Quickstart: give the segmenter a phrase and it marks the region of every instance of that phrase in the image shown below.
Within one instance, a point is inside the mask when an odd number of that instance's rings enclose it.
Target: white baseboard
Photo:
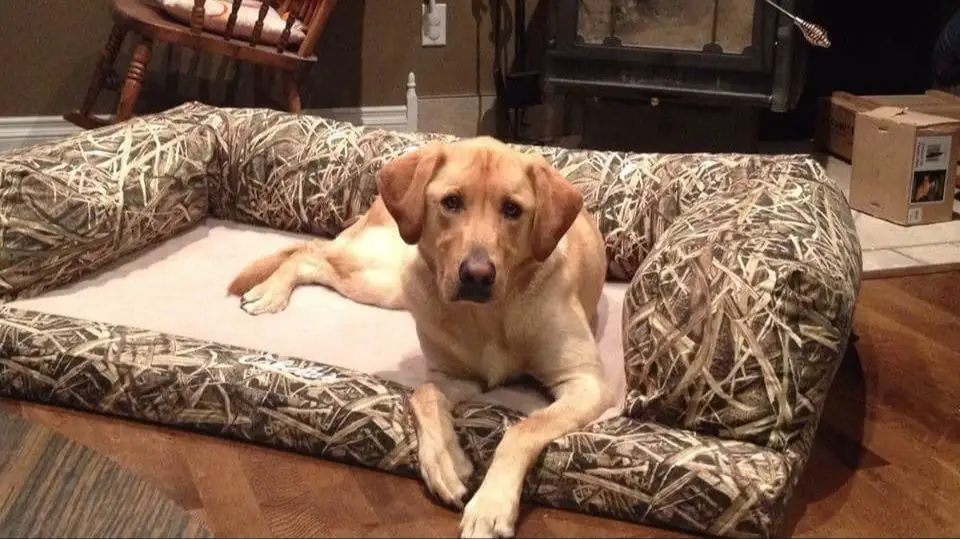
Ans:
[[[323,109],[313,109],[304,111],[305,114],[347,122],[354,124],[394,131],[407,131],[409,122],[407,107],[403,106],[379,106],[377,107],[358,107]]]
[[[81,131],[78,127],[57,116],[20,116],[18,117],[0,117],[0,152],[67,137]]]
[[[79,133],[81,129],[58,116],[21,116],[19,117],[0,117],[0,152],[67,137]],[[306,110],[305,114],[313,115],[371,127],[397,131],[407,131],[412,123],[416,126],[416,118],[408,118],[407,106],[381,106],[379,107],[356,107]]]

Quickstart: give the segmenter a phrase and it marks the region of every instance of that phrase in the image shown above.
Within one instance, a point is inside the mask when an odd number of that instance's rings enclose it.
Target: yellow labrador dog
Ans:
[[[549,442],[598,418],[611,403],[592,326],[605,278],[606,264],[602,236],[593,218],[584,210],[582,196],[541,157],[524,155],[493,139],[482,137],[443,145],[435,142],[396,159],[381,169],[378,198],[366,214],[334,240],[305,243],[252,263],[237,276],[228,291],[242,297],[242,308],[251,315],[283,310],[296,285],[322,284],[357,302],[393,309],[407,309],[413,316],[430,379],[414,391],[410,402],[417,424],[421,476],[430,491],[447,503],[463,509],[460,531],[463,537],[513,536],[523,480],[532,463]],[[482,484],[464,508],[465,482],[474,470],[455,437],[452,408],[460,402],[523,375],[532,375],[554,394],[554,403],[510,427],[498,446]]]

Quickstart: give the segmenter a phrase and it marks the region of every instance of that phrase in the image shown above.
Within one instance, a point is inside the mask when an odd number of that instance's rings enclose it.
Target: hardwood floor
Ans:
[[[960,513],[955,509],[960,501],[960,272],[943,273],[864,282],[855,320],[857,354],[847,358],[832,388],[816,444],[792,508],[793,532],[802,536],[873,537],[960,536]]]
[[[960,536],[960,379],[960,272],[865,281],[856,315],[857,353],[849,354],[833,386],[812,456],[788,512],[787,535],[829,537]],[[32,404],[0,400],[0,409],[11,411],[100,452],[157,487],[217,536],[352,536],[427,537],[455,535],[459,516],[428,501],[418,481],[237,442]],[[525,507],[517,533],[522,536],[663,537],[678,533],[554,510]]]
[[[113,462],[107,455],[75,442],[37,422],[27,421],[0,410],[0,537],[126,537],[187,538],[210,537],[210,533],[201,526],[177,504],[151,483]]]

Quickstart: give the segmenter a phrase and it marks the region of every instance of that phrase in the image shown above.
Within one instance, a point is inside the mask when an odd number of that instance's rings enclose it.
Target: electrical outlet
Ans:
[[[446,3],[431,3],[422,4],[422,45],[426,47],[446,45],[447,7]],[[431,11],[431,4],[434,6]]]

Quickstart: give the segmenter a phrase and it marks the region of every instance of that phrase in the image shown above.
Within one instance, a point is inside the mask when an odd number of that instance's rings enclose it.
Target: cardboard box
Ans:
[[[955,164],[960,156],[960,119],[924,114],[900,107],[882,107],[856,114],[849,203],[853,209],[902,225],[916,225],[948,221],[952,218],[954,187],[957,171]]]
[[[882,106],[904,107],[916,112],[956,119],[960,120],[960,97],[939,90],[929,90],[923,95],[858,96],[845,92],[834,92],[830,97],[821,99],[815,138],[819,147],[849,162],[852,156],[856,114],[866,112]]]

